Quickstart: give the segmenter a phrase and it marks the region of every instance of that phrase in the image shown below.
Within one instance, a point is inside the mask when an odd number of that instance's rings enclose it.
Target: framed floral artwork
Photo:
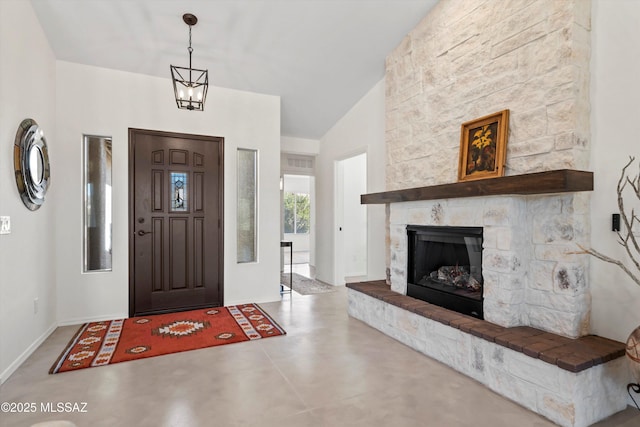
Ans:
[[[504,110],[496,113],[463,123],[461,127],[461,135],[458,180],[463,181],[503,176],[506,157],[506,148],[509,126],[509,110]]]

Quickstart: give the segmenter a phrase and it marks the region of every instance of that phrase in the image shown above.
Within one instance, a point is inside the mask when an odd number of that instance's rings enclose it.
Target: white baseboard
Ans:
[[[62,321],[52,325],[37,339],[17,358],[0,374],[0,384],[3,384],[26,360],[55,330],[57,327],[62,326],[81,325],[85,323],[118,319],[127,318],[128,316],[121,313],[115,315],[101,316],[89,318],[79,318]]]
[[[61,321],[58,322],[58,326],[64,326],[81,325],[85,323],[105,321],[128,318],[128,314],[119,313],[117,314],[108,315],[102,316],[90,317],[78,318],[74,318]]]
[[[45,340],[54,332],[57,327],[58,326],[54,323],[36,340],[17,358],[0,374],[0,384],[2,384],[8,379]]]

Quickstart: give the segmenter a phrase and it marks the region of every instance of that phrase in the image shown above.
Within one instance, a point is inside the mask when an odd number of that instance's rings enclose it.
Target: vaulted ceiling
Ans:
[[[280,96],[282,105],[282,135],[319,139],[377,82],[384,76],[384,59],[434,6],[438,0],[31,0],[57,59],[101,67],[170,78],[169,65],[188,66],[188,27],[182,20],[183,13],[194,13],[199,19],[193,30],[193,67],[209,69],[210,85]]]

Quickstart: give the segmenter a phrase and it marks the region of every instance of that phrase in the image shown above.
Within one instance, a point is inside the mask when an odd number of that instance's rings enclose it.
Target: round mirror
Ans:
[[[31,179],[34,183],[39,185],[42,182],[44,169],[44,160],[39,146],[35,145],[31,147],[29,154],[29,170],[31,177]]]
[[[14,149],[14,164],[16,183],[23,202],[28,209],[35,210],[39,208],[44,202],[44,197],[49,186],[50,168],[47,147],[43,132],[34,119],[25,119],[21,123],[16,134]]]

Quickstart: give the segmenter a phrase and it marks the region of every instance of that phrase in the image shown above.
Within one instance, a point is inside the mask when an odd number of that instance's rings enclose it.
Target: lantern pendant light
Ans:
[[[175,99],[179,109],[203,111],[208,88],[208,70],[196,69],[192,68],[192,54],[193,52],[191,36],[192,26],[196,25],[197,21],[197,17],[189,13],[183,15],[183,20],[189,27],[189,45],[188,49],[189,55],[189,68],[170,65],[173,83]]]

